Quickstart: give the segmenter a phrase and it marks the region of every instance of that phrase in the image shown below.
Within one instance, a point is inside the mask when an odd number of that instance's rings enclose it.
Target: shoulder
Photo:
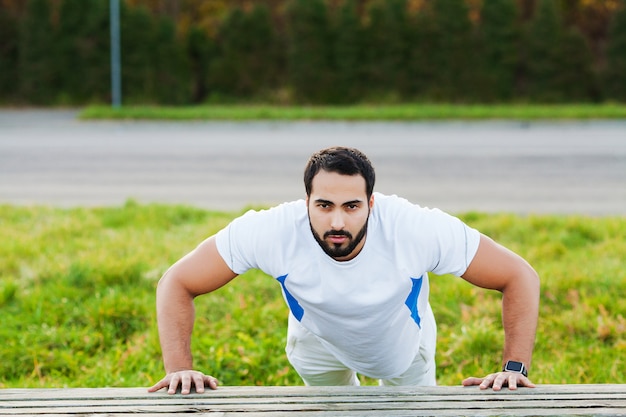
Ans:
[[[424,220],[432,221],[438,217],[444,217],[449,216],[437,208],[434,209],[420,206],[396,195],[386,195],[379,193],[374,193],[374,208],[373,213],[381,219],[394,221],[403,220],[401,221],[409,220],[413,221]]]
[[[275,207],[263,210],[250,210],[241,216],[233,220],[228,226],[217,233],[216,238],[217,249],[222,257],[233,271],[240,274],[252,268],[258,268],[272,275],[282,265],[287,253],[296,245],[302,232],[308,225],[306,207],[303,199],[294,202],[284,203]]]
[[[423,258],[428,270],[440,274],[449,273],[460,276],[467,268],[477,249],[480,238],[479,232],[467,225],[458,218],[439,209],[422,207],[396,196],[375,195],[375,206],[380,203],[375,217],[377,228],[389,243],[396,245],[396,249],[408,259],[415,258],[415,254],[419,254]]]
[[[307,218],[306,207],[304,200],[290,201],[271,208],[259,210],[250,210],[233,220],[227,227],[231,236],[243,234],[247,239],[257,236],[266,236],[270,232],[274,237],[282,233],[291,231],[299,226]]]
[[[466,226],[460,219],[437,208],[423,207],[395,195],[387,195],[376,193],[374,195],[374,208],[372,212],[372,216],[374,223],[378,225],[384,230],[394,229],[397,233],[404,235],[409,234],[418,234],[423,237],[430,235],[432,236],[437,235],[451,228],[457,228]]]
[[[284,218],[288,219],[297,217],[306,214],[306,208],[305,201],[301,199],[289,202],[286,202],[270,208],[257,210],[249,210],[235,220],[245,219],[248,220],[253,219]]]

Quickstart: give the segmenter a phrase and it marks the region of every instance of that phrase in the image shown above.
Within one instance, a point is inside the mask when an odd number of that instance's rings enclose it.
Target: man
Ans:
[[[368,158],[357,149],[335,147],[322,150],[311,156],[304,173],[306,199],[282,204],[268,210],[246,213],[177,262],[163,275],[157,290],[157,315],[166,376],[148,390],[153,392],[166,387],[172,395],[180,385],[182,394],[188,394],[193,385],[197,392],[217,388],[217,379],[193,369],[190,342],[194,319],[193,298],[216,290],[247,270],[257,268],[274,277],[280,285],[289,310],[286,356],[306,385],[358,385],[357,373],[378,379],[382,385],[435,385],[436,323],[428,300],[429,288],[428,272],[457,275],[477,286],[503,292],[502,310],[505,339],[502,370],[481,378],[466,378],[462,384],[499,390],[503,387],[535,386],[526,376],[533,350],[538,313],[539,279],[532,267],[522,258],[442,211],[422,208],[398,197],[373,192],[375,172]]]

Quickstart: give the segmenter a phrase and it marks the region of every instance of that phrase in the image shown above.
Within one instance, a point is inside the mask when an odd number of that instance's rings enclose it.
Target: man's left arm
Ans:
[[[469,282],[477,286],[502,292],[502,317],[505,336],[503,355],[503,365],[508,361],[521,362],[527,370],[530,367],[535,340],[538,316],[540,288],[538,275],[532,267],[523,258],[489,238],[481,234],[479,246],[476,254],[462,277]],[[491,387],[495,390],[500,390],[504,385],[514,390],[519,386],[533,387],[535,386],[522,372],[506,371],[492,373],[483,378],[470,377],[463,381],[463,385],[479,385],[482,390]]]

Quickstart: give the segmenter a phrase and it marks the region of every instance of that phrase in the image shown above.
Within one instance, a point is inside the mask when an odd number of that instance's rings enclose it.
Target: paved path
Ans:
[[[144,202],[180,203],[221,210],[238,210],[247,205],[266,205],[303,197],[302,172],[308,156],[315,150],[332,145],[356,146],[369,155],[377,170],[377,191],[401,195],[423,206],[438,207],[450,212],[474,210],[487,212],[613,214],[626,215],[626,121],[610,122],[521,123],[515,122],[391,123],[300,122],[294,123],[262,122],[237,123],[219,122],[144,122],[78,121],[74,111],[5,111],[0,111],[0,203],[69,206],[119,205],[129,198]]]

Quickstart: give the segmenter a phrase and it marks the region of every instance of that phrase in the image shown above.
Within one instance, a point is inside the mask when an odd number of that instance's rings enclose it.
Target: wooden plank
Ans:
[[[626,385],[543,385],[534,389],[522,388],[515,391],[505,390],[498,392],[470,387],[222,387],[218,390],[185,396],[168,394],[163,391],[149,394],[144,388],[17,389],[0,389],[0,415],[66,416],[131,415],[151,416],[166,413],[190,413],[215,416],[293,416],[304,415],[311,417],[386,415],[391,417],[415,415],[431,415],[450,416],[454,415],[483,416],[495,415],[518,416],[594,415],[601,416],[626,415]]]
[[[345,402],[341,403],[323,402],[295,402],[289,403],[277,402],[265,403],[238,401],[226,403],[189,402],[182,404],[163,403],[159,404],[117,404],[113,402],[95,402],[58,405],[50,402],[30,404],[26,402],[20,406],[11,406],[6,409],[16,414],[27,414],[36,413],[54,408],[55,412],[69,413],[73,412],[88,413],[111,413],[124,410],[136,413],[161,412],[196,412],[219,411],[227,412],[240,411],[270,412],[287,411],[346,411],[350,410],[359,411],[374,409],[381,411],[394,410],[448,410],[452,411],[464,409],[479,410],[504,410],[513,408],[521,410],[556,409],[574,409],[589,410],[597,408],[607,408],[622,409],[626,414],[626,400],[615,401],[606,399],[591,401],[555,401],[529,400],[515,403],[495,401],[466,401],[462,403],[433,402],[425,403],[419,401],[385,402],[370,401],[364,402]]]
[[[299,401],[304,398],[315,397],[331,398],[337,400],[343,397],[353,400],[357,398],[401,398],[418,396],[423,399],[430,399],[434,401],[449,400],[462,400],[467,397],[487,399],[496,397],[500,400],[517,399],[521,396],[556,398],[596,398],[607,395],[613,398],[623,398],[626,393],[626,385],[602,386],[590,386],[573,389],[567,386],[540,386],[535,389],[522,388],[516,391],[503,390],[499,392],[488,390],[481,391],[476,388],[444,387],[429,388],[417,387],[350,387],[304,387],[222,387],[218,390],[184,396],[171,396],[162,391],[155,393],[147,393],[145,389],[139,388],[39,389],[0,389],[0,401],[32,399],[56,401],[66,399],[96,399],[100,400],[147,399],[157,401],[169,401],[184,398],[274,398],[279,397],[283,399],[293,398]]]
[[[321,403],[400,402],[440,403],[445,402],[453,406],[458,403],[464,403],[468,401],[497,402],[505,404],[511,402],[530,401],[589,402],[607,399],[614,401],[626,401],[626,393],[610,395],[606,394],[587,394],[553,395],[541,394],[534,396],[494,395],[453,396],[431,395],[396,396],[392,395],[381,396],[377,395],[365,396],[293,396],[287,397],[275,396],[271,397],[263,396],[221,396],[214,393],[209,393],[202,395],[159,397],[113,398],[99,397],[77,398],[65,398],[61,399],[49,398],[42,399],[35,396],[30,396],[22,398],[13,398],[0,401],[1,406],[19,406],[20,404],[37,402],[42,404],[51,403],[58,405],[99,402],[100,403],[112,403],[120,405],[152,404],[165,403],[174,405],[197,404],[216,404],[231,403],[235,401],[242,403],[258,404],[279,402],[282,404]]]
[[[81,412],[75,410],[65,413],[54,410],[20,414],[6,414],[18,417],[27,416],[39,416],[46,417],[57,416],[61,417],[93,416],[157,416],[186,414],[214,416],[237,417],[296,417],[300,416],[313,417],[375,417],[386,416],[390,417],[413,416],[506,416],[519,417],[542,416],[550,417],[565,416],[599,416],[608,417],[619,416],[623,417],[625,414],[624,410],[617,410],[613,408],[596,408],[589,410],[582,410],[578,408],[566,409],[546,410],[542,409],[532,410],[507,409],[503,410],[464,409],[450,410],[382,410],[371,409],[367,410],[336,410],[314,411],[277,411],[263,412],[247,410],[239,411],[224,411],[216,410],[203,412],[199,411],[171,410],[165,409],[152,413],[142,413],[138,414],[136,410],[117,410],[110,412],[95,412],[91,411]]]
[[[511,395],[515,396],[524,395],[536,396],[540,394],[555,395],[580,394],[626,394],[626,384],[579,384],[577,385],[539,385],[536,389],[521,388],[515,391],[504,389],[498,392],[491,390],[480,390],[476,387],[447,386],[427,387],[404,387],[374,386],[350,387],[341,386],[335,387],[274,386],[269,387],[222,386],[217,390],[208,390],[203,394],[190,394],[189,397],[211,395],[218,395],[222,397],[241,396],[268,397],[284,397],[323,396],[327,397],[348,395],[353,396],[405,396],[430,394],[444,396],[465,396],[488,395],[502,396]],[[67,398],[141,398],[172,397],[163,390],[156,393],[148,393],[145,388],[52,388],[30,389],[19,388],[15,389],[0,389],[0,401],[15,396],[19,398],[29,397],[58,399]]]
[[[377,387],[373,386],[359,387],[221,387],[217,390],[208,390],[203,394],[190,394],[185,398],[203,397],[209,395],[218,396],[223,398],[236,397],[279,397],[284,398],[297,397],[321,396],[330,398],[338,396],[360,397],[383,396],[398,397],[420,395],[424,396],[429,395],[444,397],[483,396],[487,399],[491,396],[518,398],[516,397],[527,395],[535,397],[539,395],[555,396],[590,395],[626,395],[626,384],[607,385],[541,385],[534,389],[523,388],[513,391],[507,389],[497,392],[490,390],[480,390],[475,387]],[[66,399],[91,398],[105,399],[160,398],[174,398],[162,390],[156,393],[149,393],[144,388],[45,388],[43,389],[0,389],[0,401],[13,398]]]
[[[209,410],[205,411],[163,408],[153,412],[145,412],[141,410],[121,410],[99,411],[88,410],[84,411],[78,410],[70,410],[66,412],[58,410],[42,410],[31,412],[7,414],[18,417],[25,416],[93,416],[120,416],[173,415],[193,413],[195,415],[218,415],[230,417],[237,416],[249,417],[254,416],[308,416],[330,417],[341,416],[351,417],[364,416],[442,416],[515,416],[519,417],[532,416],[561,416],[565,415],[586,416],[625,416],[624,409],[606,408],[596,408],[585,410],[578,408],[569,409],[565,408],[553,409],[548,410],[544,409],[526,410],[514,409],[500,409],[496,410],[474,409],[440,410],[436,409],[418,410],[381,410],[377,409],[357,410],[305,410],[289,411],[281,410],[277,411],[239,410],[228,411],[220,410]]]

